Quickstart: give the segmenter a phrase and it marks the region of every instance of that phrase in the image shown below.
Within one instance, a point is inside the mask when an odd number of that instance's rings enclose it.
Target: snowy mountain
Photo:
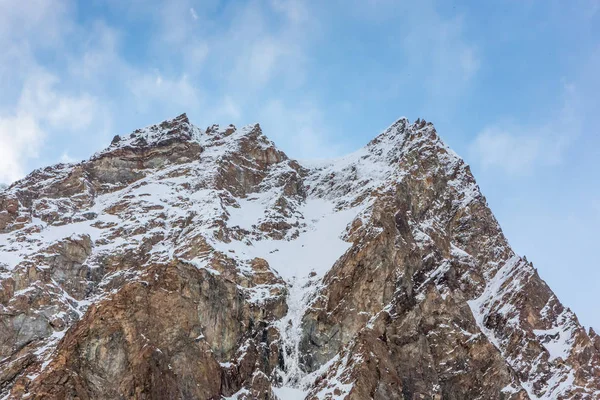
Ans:
[[[308,165],[290,159],[264,136],[259,125],[197,128],[184,115],[112,140],[109,147],[78,164],[61,164],[38,170],[0,192],[0,398],[103,399],[127,398],[148,399],[600,399],[600,338],[592,331],[586,332],[569,309],[564,308],[530,263],[512,251],[466,164],[442,142],[431,123],[400,119],[359,151],[338,159]]]

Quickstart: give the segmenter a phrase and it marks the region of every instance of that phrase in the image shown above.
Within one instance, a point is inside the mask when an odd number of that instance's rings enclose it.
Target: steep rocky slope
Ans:
[[[248,399],[600,399],[600,339],[593,331],[585,332],[572,312],[563,306],[528,261],[513,253],[465,163],[445,146],[430,123],[400,119],[362,149],[344,158],[308,165],[290,159],[262,134],[260,125],[196,128],[185,115],[114,139],[109,147],[80,164],[61,164],[36,171],[0,192],[0,398],[111,399],[119,398]]]

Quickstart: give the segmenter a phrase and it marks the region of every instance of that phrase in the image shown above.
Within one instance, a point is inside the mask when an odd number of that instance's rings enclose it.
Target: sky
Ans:
[[[583,324],[600,330],[600,93],[600,0],[419,1],[363,0],[169,1],[71,0],[0,0],[0,182],[10,183],[38,167],[84,159],[108,145],[112,137],[186,112],[195,125],[260,123],[266,135],[293,158],[310,159],[339,156],[358,149],[401,116],[432,121],[440,135],[469,165],[511,244],[519,254],[527,256],[565,305],[575,310]]]

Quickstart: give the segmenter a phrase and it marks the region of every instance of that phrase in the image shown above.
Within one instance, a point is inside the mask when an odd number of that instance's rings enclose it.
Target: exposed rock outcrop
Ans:
[[[431,122],[400,119],[361,150],[340,159],[305,165],[290,159],[263,135],[260,125],[196,128],[185,115],[113,139],[109,147],[79,164],[61,164],[36,171],[0,192],[0,398],[110,399],[119,398],[150,399],[292,399],[593,399],[600,398],[600,339],[594,331],[585,332],[572,312],[563,306],[527,260],[513,253],[466,164],[442,142]]]

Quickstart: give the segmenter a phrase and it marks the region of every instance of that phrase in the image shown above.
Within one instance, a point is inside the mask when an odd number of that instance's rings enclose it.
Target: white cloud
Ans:
[[[74,79],[89,84],[103,86],[107,86],[108,83],[125,78],[131,74],[131,68],[127,62],[121,57],[119,45],[121,40],[121,36],[119,32],[102,22],[95,22],[82,38],[85,44],[81,52],[69,53],[67,55],[69,62],[67,67],[69,75]]]
[[[249,45],[244,53],[238,60],[238,64],[237,69],[233,71],[235,80],[238,80],[242,75],[251,78],[247,80],[260,88],[273,78],[275,71],[276,65],[280,58],[285,55],[285,50],[273,37],[266,37]]]
[[[270,4],[276,11],[284,13],[288,19],[290,21],[295,24],[304,23],[308,21],[309,17],[309,13],[305,2],[296,0],[271,0]]]
[[[515,131],[508,131],[495,127],[490,127],[483,130],[476,138],[470,148],[470,156],[485,169],[495,168],[499,168],[510,174],[529,174],[539,161],[547,162],[552,160],[548,158],[549,154],[544,151],[545,144],[542,138],[513,133]]]
[[[198,108],[200,103],[199,92],[189,80],[187,76],[183,75],[177,78],[163,77],[159,71],[152,73],[147,73],[136,76],[127,83],[136,100],[134,107],[142,111],[146,111],[157,105],[161,108],[172,108],[176,113],[182,110],[190,110]]]
[[[341,141],[335,139],[335,133],[329,129],[320,110],[309,101],[301,104],[288,105],[280,99],[274,99],[267,102],[261,109],[259,116],[263,128],[268,134],[271,139],[292,157],[302,159],[312,159],[325,158],[340,155],[349,149],[342,148]]]
[[[242,116],[242,112],[238,104],[229,96],[225,96],[219,104],[217,108],[214,112],[215,118],[219,119],[222,118],[226,119],[230,121],[237,121]]]
[[[35,46],[56,46],[61,39],[63,35],[71,29],[72,25],[66,17],[69,11],[69,2],[61,0],[52,1],[40,0],[31,0],[24,2],[19,2],[8,0],[0,0],[0,41],[15,45],[20,45],[25,43]]]
[[[155,15],[160,31],[158,38],[160,45],[166,44],[173,46],[181,45],[194,36],[194,30],[197,25],[197,21],[201,21],[202,11],[200,8],[192,8],[189,0],[171,0],[173,1],[159,2],[156,6],[157,15]],[[198,19],[194,18],[195,15]],[[168,47],[166,50],[170,50]]]
[[[23,176],[29,161],[38,157],[49,130],[55,129],[61,132],[81,130],[90,126],[95,117],[96,99],[86,94],[74,96],[58,90],[59,82],[58,78],[40,69],[25,81],[18,101],[13,111],[0,117],[0,142],[3,146],[0,150],[0,181],[10,182]]]
[[[315,36],[317,21],[309,18],[306,3],[298,1],[255,1],[237,5],[224,5],[220,11],[224,17],[217,23],[214,17],[215,5],[211,2],[202,3],[202,7],[192,7],[197,18],[189,18],[191,6],[189,0],[176,0],[164,3],[156,17],[159,28],[152,45],[155,51],[174,60],[181,60],[184,68],[181,72],[191,77],[205,81],[210,78],[217,83],[221,92],[236,98],[242,104],[246,98],[254,98],[256,93],[275,81],[294,86],[304,81],[304,69],[308,45]]]
[[[578,113],[579,95],[576,87],[572,84],[565,84],[564,89],[563,107],[549,120],[537,126],[524,126],[512,124],[498,124],[486,127],[476,136],[469,149],[470,159],[485,170],[498,170],[511,175],[530,175],[540,166],[556,165],[562,162],[565,152],[576,137],[582,133],[583,127],[581,117]]]
[[[183,70],[188,71],[192,74],[197,75],[202,71],[202,67],[206,60],[210,52],[210,48],[208,44],[204,41],[200,40],[194,40],[189,43],[186,47],[185,52],[182,53],[183,63],[184,65]]]
[[[34,116],[42,122],[45,122],[52,127],[64,130],[78,130],[89,126],[93,119],[97,107],[95,98],[87,94],[76,96],[58,92],[56,87],[59,83],[58,78],[46,72],[39,72],[28,79],[24,84],[18,106],[20,112],[24,112]]]
[[[417,78],[424,90],[429,108],[444,111],[450,109],[457,98],[463,95],[472,83],[482,64],[481,52],[474,38],[468,34],[466,20],[463,15],[448,15],[440,12],[444,3],[436,0],[424,0],[417,2],[405,2],[393,0],[352,0],[341,2],[340,6],[347,6],[344,10],[359,20],[365,22],[371,27],[376,26],[381,27],[382,35],[389,37],[390,43],[387,52],[396,52],[402,57],[402,61],[389,76],[386,89],[392,97],[404,92],[403,88],[413,85]],[[378,45],[385,42],[384,38]]]
[[[63,54],[64,37],[72,30],[73,26],[66,17],[70,10],[68,2],[60,0],[54,1],[35,0],[23,2],[0,0],[0,64],[0,91],[2,95],[0,99],[0,107],[8,105],[12,107],[19,97],[23,81],[38,69],[36,58],[38,52]]]
[[[63,163],[72,163],[76,161],[76,159],[70,156],[68,152],[66,151],[64,152],[63,152],[60,158],[60,162]]]
[[[279,87],[299,87],[305,80],[306,54],[316,29],[317,21],[304,18],[306,11],[303,3],[285,3],[275,2],[264,4],[252,2],[243,7],[232,10],[233,14],[229,24],[224,32],[211,38],[209,45],[217,64],[226,79],[226,89],[229,95],[235,90],[238,96],[252,97],[276,81]]]
[[[466,37],[463,17],[459,16],[451,18],[442,17],[436,9],[434,2],[423,2],[411,9],[405,19],[407,21],[406,32],[402,40],[403,46],[407,56],[407,71],[419,71],[424,75],[422,79],[432,99],[445,102],[449,99],[460,96],[465,88],[476,75],[481,65],[478,47]]]
[[[30,161],[45,154],[41,151],[45,141],[48,137],[85,129],[92,123],[98,106],[96,98],[86,93],[69,91],[66,87],[69,83],[39,64],[39,53],[50,52],[69,57],[70,53],[66,48],[66,38],[76,30],[73,18],[71,2],[59,0],[55,1],[35,0],[24,2],[0,0],[0,45],[3,50],[0,54],[0,90],[3,94],[0,107],[0,181],[10,182],[23,176],[30,167]]]
[[[45,137],[44,133],[33,116],[26,114],[18,114],[14,116],[4,117],[0,118],[0,147],[0,182],[9,183],[22,177],[25,173],[25,165],[28,159],[37,157],[43,141]]]
[[[465,45],[459,53],[460,67],[462,71],[462,76],[463,80],[469,80],[476,74],[480,67],[481,61],[478,56],[476,48],[472,46]]]

